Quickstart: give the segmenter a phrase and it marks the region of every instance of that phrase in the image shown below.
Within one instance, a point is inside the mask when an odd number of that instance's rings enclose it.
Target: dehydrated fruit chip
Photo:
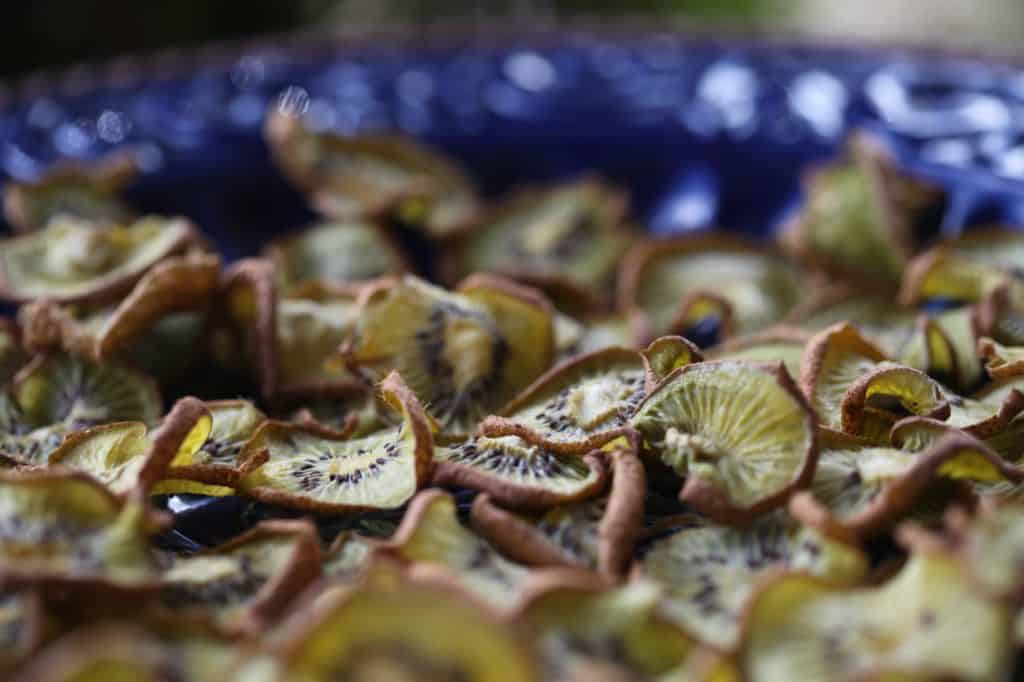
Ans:
[[[785,502],[792,490],[810,480],[817,455],[817,423],[814,415],[784,368],[730,360],[692,364],[672,372],[641,404],[630,421],[644,439],[645,449],[687,479],[679,498],[711,517],[725,523],[741,523]]]
[[[391,406],[403,416],[397,426],[356,438],[318,426],[271,421],[265,422],[245,445],[239,456],[243,462],[250,457],[266,459],[239,480],[240,490],[246,495],[266,502],[327,513],[367,509],[392,509],[402,506],[429,477],[433,444],[430,424],[419,402],[397,374],[391,374],[380,386],[381,393]]]
[[[21,303],[36,298],[48,298],[61,302],[104,302],[114,299],[127,290],[151,267],[161,260],[182,251],[198,241],[197,229],[183,218],[144,217],[130,224],[97,226],[64,216],[50,222],[44,229],[18,237],[0,241],[0,299]]]
[[[459,168],[447,159],[411,139],[397,136],[365,135],[344,137],[328,132],[315,132],[300,118],[275,110],[267,118],[266,135],[275,159],[286,175],[298,186],[308,192],[315,207],[324,214],[340,220],[391,214],[397,214],[411,223],[418,225],[431,237],[444,238],[463,230],[470,224],[478,209],[478,201],[472,184]]]
[[[233,485],[237,483],[237,476],[246,464],[240,457],[243,447],[266,420],[266,416],[249,401],[243,400],[208,401],[203,405],[210,416],[211,423],[208,435],[186,461],[176,460],[171,462],[167,476],[172,478],[203,482],[215,485]]]

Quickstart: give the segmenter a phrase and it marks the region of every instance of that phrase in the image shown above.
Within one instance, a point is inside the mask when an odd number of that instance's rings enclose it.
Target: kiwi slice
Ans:
[[[358,589],[334,589],[318,600],[307,621],[291,635],[282,648],[281,660],[289,678],[316,682],[334,680],[458,680],[468,682],[532,682],[541,679],[535,651],[519,633],[452,585],[403,579],[393,567],[379,565]]]
[[[795,257],[826,272],[879,286],[899,284],[913,245],[913,230],[918,217],[937,204],[941,197],[939,190],[899,171],[888,153],[878,141],[861,132],[849,137],[847,158],[821,167],[807,177],[805,184],[806,203],[801,212],[784,227],[780,240],[785,250]]]
[[[873,442],[887,442],[891,427],[900,417],[912,415],[946,420],[950,414],[950,405],[941,386],[922,372],[906,367],[884,363],[864,374],[849,386],[840,405],[841,429],[848,434],[864,437]]]
[[[940,299],[972,303],[980,301],[996,288],[1007,282],[1009,275],[960,255],[943,246],[938,246],[919,255],[910,263],[904,276],[899,296],[901,301],[910,305],[917,305],[933,299]]]
[[[135,178],[139,170],[134,154],[115,153],[85,165],[70,163],[58,164],[34,181],[7,183],[3,197],[4,218],[18,232],[28,232],[44,228],[55,217],[65,215],[96,224],[125,222],[133,218],[133,212],[118,195]]]
[[[144,217],[130,224],[99,226],[66,217],[52,220],[44,229],[21,236],[0,241],[0,299],[15,302],[23,302],[38,298],[49,298],[59,302],[106,302],[128,290],[154,264],[187,248],[198,241],[197,229],[184,218]]]
[[[761,363],[782,363],[791,376],[799,376],[801,361],[804,350],[812,335],[798,328],[780,326],[763,332],[728,340],[710,354],[710,359],[740,360]]]
[[[458,518],[455,502],[451,495],[439,490],[428,490],[420,493],[410,504],[386,551],[404,562],[429,565],[440,569],[460,587],[478,599],[505,613],[515,612],[522,604],[535,574],[528,568],[505,558],[489,543],[461,524]]]
[[[542,289],[561,307],[575,311],[599,306],[605,300],[620,257],[628,243],[628,233],[620,226],[628,204],[625,195],[593,177],[548,188],[522,191],[500,203],[489,215],[485,215],[472,233],[467,236],[454,256],[458,273],[464,275],[476,272],[495,272]]]
[[[421,228],[428,236],[439,239],[449,237],[468,228],[479,209],[479,202],[473,185],[460,168],[447,158],[409,138],[395,135],[373,135],[341,136],[333,133],[314,131],[300,118],[272,110],[266,121],[265,134],[276,162],[291,181],[310,195],[311,202],[319,212],[338,220],[350,220],[368,216],[398,217]]]
[[[124,299],[114,304],[93,309],[76,308],[59,304],[50,299],[41,299],[25,305],[18,311],[25,345],[29,350],[41,352],[60,349],[100,361],[109,359],[125,350],[164,319],[173,314],[205,308],[219,285],[220,262],[218,257],[196,252],[184,256],[169,258],[155,265],[136,284]]]
[[[346,355],[349,362],[371,380],[396,369],[449,434],[466,434],[473,430],[482,418],[492,413],[549,368],[554,356],[553,312],[541,297],[508,282],[491,276],[475,276],[460,285],[454,294],[410,276],[373,287],[364,293],[353,342]]]
[[[612,589],[599,580],[568,580],[562,576],[551,579],[530,602],[520,617],[535,633],[549,679],[560,680],[584,679],[576,676],[583,670],[593,670],[596,665],[614,672],[615,676],[606,679],[653,679],[682,665],[694,649],[694,642],[658,613],[660,591],[654,583],[647,581],[634,581]]]
[[[1024,347],[1016,346],[1009,347],[998,343],[991,338],[983,337],[978,341],[978,354],[987,361],[985,367],[989,376],[994,379],[999,379],[1017,376],[1024,374]]]
[[[979,333],[980,325],[975,307],[964,307],[940,313],[932,318],[941,329],[950,343],[956,359],[956,374],[952,383],[954,388],[967,393],[974,390],[982,379],[984,374],[983,363],[977,352],[978,339],[983,335]]]
[[[687,478],[679,498],[722,523],[742,523],[784,503],[792,490],[811,480],[817,453],[817,425],[815,417],[782,364],[775,367],[733,360],[697,363],[675,370],[642,402],[630,421],[643,438],[645,450]]]
[[[904,568],[883,585],[855,588],[830,585],[821,579],[801,574],[784,575],[768,584],[754,597],[746,617],[740,662],[749,681],[795,679],[810,681],[848,679],[921,679],[925,676],[979,681],[1002,679],[1010,663],[1012,651],[1009,615],[1002,604],[988,599],[976,591],[964,569],[948,552],[932,547],[915,547]],[[887,676],[889,670],[909,677]]]
[[[137,500],[123,501],[86,474],[78,472],[37,470],[17,472],[0,471],[0,577],[6,586],[33,585],[80,585],[115,591],[152,589],[156,574],[146,536],[159,529],[160,519],[154,516]]]
[[[368,222],[351,220],[321,222],[306,228],[296,234],[270,242],[263,253],[274,265],[279,285],[287,293],[315,281],[329,285],[344,285],[398,274],[408,269],[401,250],[380,226]]]
[[[162,572],[160,601],[161,607],[181,616],[191,612],[211,618],[227,631],[258,632],[275,622],[298,594],[320,575],[321,555],[320,542],[314,527],[309,521],[275,521],[262,521],[244,534],[212,550],[189,556],[176,556]]]
[[[623,263],[620,281],[620,308],[630,312],[637,340],[644,342],[664,334],[680,334],[684,336],[698,321],[715,316],[724,336],[745,335],[761,330],[778,321],[794,306],[801,296],[801,276],[797,270],[777,255],[766,253],[763,246],[720,234],[690,236],[668,241],[662,240],[639,245],[628,253]]]
[[[604,458],[599,451],[580,455],[557,453],[513,435],[497,437],[478,436],[450,444],[437,444],[434,450],[434,484],[444,486],[461,486],[488,493],[498,504],[517,509],[542,509],[595,496],[603,490],[607,482],[608,472]]]
[[[815,526],[798,524],[780,511],[756,519],[750,526],[740,529],[717,525],[699,517],[690,515],[675,520],[676,531],[649,546],[640,564],[640,571],[644,577],[656,582],[665,591],[660,603],[662,612],[668,619],[702,642],[722,650],[735,649],[741,635],[743,613],[756,584],[765,576],[783,569],[807,572],[833,581],[854,584],[866,575],[869,565],[867,557],[858,546]]]
[[[246,495],[265,502],[325,513],[332,513],[368,509],[394,509],[404,504],[429,477],[433,444],[431,425],[419,402],[397,374],[392,373],[380,386],[381,393],[390,406],[403,416],[398,426],[358,437],[316,426],[273,421],[264,422],[243,448],[239,456],[243,462],[250,458],[261,462],[239,480],[240,489]]]
[[[918,453],[892,448],[863,446],[851,441],[844,443],[829,438],[821,452],[809,493],[794,499],[793,513],[803,519],[825,519],[831,525],[857,536],[874,535],[889,528],[894,521],[912,512],[928,514],[931,510],[926,498],[938,499],[940,505],[962,493],[958,482],[970,483],[1021,482],[1024,472],[1006,462],[980,441],[962,432],[952,430]]]
[[[609,494],[588,500],[555,507],[539,515],[526,515],[509,512],[494,504],[487,494],[478,495],[474,500],[471,513],[474,528],[509,557],[533,565],[559,565],[595,570],[608,577],[621,577],[628,568],[643,520],[646,478],[643,466],[634,452],[625,448],[611,452],[612,482]]]
[[[97,363],[81,357],[64,354],[38,356],[16,376],[13,386],[13,397],[26,421],[35,428],[62,422],[75,429],[116,421],[138,421],[148,424],[156,423],[161,413],[161,400],[154,382],[148,377],[123,365],[115,363]]]
[[[214,485],[233,485],[237,483],[237,475],[245,465],[240,456],[244,445],[266,420],[266,416],[252,402],[245,400],[208,401],[203,405],[210,418],[209,433],[187,460],[183,458],[172,461],[167,472],[168,478],[205,482]]]
[[[46,622],[42,600],[38,591],[30,589],[0,591],[0,674],[9,674],[25,661],[43,642],[46,635]]]

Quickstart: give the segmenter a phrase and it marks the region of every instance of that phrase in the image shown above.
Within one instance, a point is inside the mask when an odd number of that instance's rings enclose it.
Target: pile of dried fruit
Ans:
[[[37,182],[7,187],[5,211],[20,235],[0,241],[0,297],[21,307],[0,329],[0,676],[25,680],[405,681],[999,680],[1012,673],[1024,632],[1024,234],[993,227],[927,246],[921,236],[942,202],[942,193],[900,172],[867,137],[852,138],[847,156],[809,176],[803,211],[783,229],[779,250],[715,232],[659,241],[629,233],[624,195],[595,179],[527,191],[487,208],[459,168],[407,140],[333,137],[274,113],[266,129],[276,160],[326,221],[267,245],[264,257],[223,265],[200,230],[182,218],[137,215],[120,195],[133,170],[123,158],[58,170]],[[195,494],[247,500],[262,520],[227,542],[188,553],[176,544],[166,504]],[[435,247],[434,284],[412,274],[400,236],[413,230]],[[244,401],[223,376],[249,381],[254,393]],[[166,412],[160,394],[180,396]]]

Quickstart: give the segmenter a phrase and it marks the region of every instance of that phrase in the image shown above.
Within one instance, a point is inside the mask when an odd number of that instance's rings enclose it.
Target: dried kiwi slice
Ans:
[[[785,502],[792,490],[811,480],[817,453],[817,423],[814,415],[782,365],[774,367],[730,360],[692,364],[674,371],[641,404],[630,421],[644,439],[645,449],[687,479],[679,498],[722,523],[741,523]]]
[[[670,241],[658,241],[640,245],[631,250],[623,262],[620,279],[620,308],[630,312],[637,341],[645,342],[663,334],[680,334],[684,336],[698,321],[715,316],[724,336],[749,334],[765,328],[781,319],[799,299],[801,294],[801,278],[797,270],[778,256],[764,251],[763,246],[719,234],[690,236]]]
[[[145,271],[161,260],[184,250],[198,241],[198,233],[195,227],[184,218],[163,218],[150,216],[125,224],[100,226],[65,217],[53,220],[43,229],[22,236],[0,241],[0,299],[15,302],[22,302],[45,297],[61,302],[101,302],[108,301],[129,290]]]
[[[693,515],[676,520],[679,530],[651,544],[640,563],[639,573],[661,586],[665,593],[659,605],[665,616],[702,642],[722,650],[731,650],[738,644],[742,629],[742,618],[746,605],[758,582],[766,576],[781,569],[803,571],[837,582],[855,584],[867,574],[869,563],[867,557],[859,547],[824,529],[810,525],[802,526],[780,511],[756,519],[749,527],[741,529],[719,526]]]
[[[781,362],[792,376],[799,376],[801,361],[804,350],[812,335],[798,328],[781,326],[763,332],[728,340],[710,355],[710,359],[723,359],[775,364]]]
[[[941,386],[921,372],[911,368],[885,363],[864,374],[850,385],[845,394],[840,407],[841,427],[845,433],[864,437],[873,442],[887,442],[890,429],[899,418],[910,415],[941,419],[947,419],[950,414],[950,405]]]
[[[250,458],[266,459],[239,480],[239,487],[244,494],[262,501],[309,510],[331,513],[365,509],[391,509],[401,507],[429,477],[433,447],[430,423],[419,402],[397,374],[392,374],[379,386],[383,397],[403,417],[397,426],[359,437],[315,426],[272,421],[265,422],[245,445],[239,456],[243,462]]]
[[[977,311],[972,307],[964,307],[940,313],[932,318],[948,339],[956,359],[956,373],[952,387],[964,392],[973,391],[984,376],[983,364],[977,353],[980,324]]]
[[[534,650],[510,627],[455,588],[401,579],[394,570],[381,567],[374,571],[359,589],[334,589],[320,598],[307,623],[293,635],[283,648],[281,658],[290,679],[318,682],[333,680],[455,680],[462,682],[534,682],[540,678]]]
[[[299,593],[320,575],[322,554],[316,528],[308,521],[275,521],[262,521],[243,534],[212,550],[189,556],[175,556],[162,571],[160,606],[180,619],[191,613],[211,619],[226,631],[254,633],[260,631],[276,621]]]
[[[538,588],[538,594],[531,599],[520,618],[535,632],[547,674],[547,679],[560,680],[588,679],[582,671],[594,672],[595,666],[607,670],[608,677],[599,674],[593,679],[650,680],[681,666],[695,648],[694,642],[658,613],[659,588],[650,581],[635,581],[610,589],[600,580],[584,581],[557,576]]]
[[[514,436],[491,437],[479,436],[450,444],[439,444],[435,446],[433,484],[445,486],[460,486],[486,492],[500,505],[518,509],[542,509],[596,496],[605,488],[608,476],[607,464],[600,452],[578,455],[557,453]]]
[[[585,179],[544,189],[525,190],[507,199],[482,219],[473,232],[467,236],[455,255],[456,269],[461,276],[476,272],[496,272],[544,290],[559,307],[576,310],[597,306],[605,300],[620,257],[628,242],[628,235],[621,225],[627,202],[625,196],[596,179]]]
[[[410,504],[386,551],[403,561],[442,569],[457,585],[483,602],[504,613],[513,613],[521,606],[535,573],[528,568],[504,558],[486,541],[461,524],[458,518],[454,498],[448,493],[438,490],[426,490],[417,495]]]
[[[936,204],[942,195],[935,187],[901,173],[878,141],[862,132],[849,137],[848,158],[829,164],[808,175],[805,182],[806,204],[801,213],[786,225],[781,236],[782,246],[793,256],[827,272],[876,284],[898,284],[913,244],[913,230],[916,219]]]
[[[215,256],[196,252],[184,256],[169,258],[157,264],[144,275],[125,298],[115,304],[90,310],[63,306],[50,299],[41,299],[24,305],[18,312],[25,346],[32,351],[48,351],[60,349],[99,361],[112,358],[142,337],[164,319],[176,313],[205,309],[219,286],[220,260]]]
[[[994,379],[1000,379],[1024,375],[1024,347],[1016,346],[1008,347],[998,343],[987,337],[982,337],[978,343],[978,354],[986,360],[986,372]]]
[[[0,581],[10,587],[25,585],[73,585],[92,586],[104,590],[148,590],[154,586],[154,567],[147,536],[159,529],[160,520],[147,511],[139,500],[122,501],[88,475],[78,472],[38,471],[0,472]]]
[[[408,138],[396,136],[366,135],[345,137],[329,132],[318,132],[310,129],[302,119],[275,110],[267,118],[265,133],[275,159],[282,170],[296,185],[310,194],[313,205],[323,214],[342,220],[381,215],[396,215],[408,222],[420,226],[432,238],[445,238],[466,229],[478,212],[479,201],[471,182],[457,166],[446,158]]]
[[[65,467],[86,472],[101,481],[114,493],[125,496],[134,493],[146,494],[165,474],[170,466],[176,462],[187,463],[206,439],[211,429],[211,419],[201,401],[187,397],[178,401],[165,418],[160,428],[150,436],[144,423],[138,422],[117,422],[94,427],[68,435],[59,448],[50,454],[47,460],[47,465]]]
[[[482,418],[492,413],[549,368],[554,356],[553,311],[539,295],[497,278],[476,275],[460,285],[454,294],[410,276],[384,283],[365,291],[353,341],[346,354],[348,361],[371,379],[396,369],[441,425],[452,434],[469,433]]]
[[[596,498],[553,508],[540,515],[526,516],[509,512],[494,504],[485,493],[474,498],[471,515],[474,528],[509,557],[530,565],[559,565],[595,570],[609,578],[623,575],[630,562],[643,519],[646,478],[643,465],[631,450],[616,450],[611,454],[612,482],[609,494]]]
[[[901,302],[910,305],[917,305],[933,299],[938,299],[972,303],[980,301],[997,288],[1007,282],[1008,275],[963,256],[958,255],[943,246],[938,246],[919,255],[910,263],[904,276],[899,296]]]
[[[843,679],[894,679],[884,674],[890,670],[910,675],[895,679],[948,678],[979,681],[1002,679],[1011,659],[1010,619],[1005,607],[980,595],[954,557],[934,548],[917,546],[897,576],[877,587],[847,588],[830,585],[820,579],[800,574],[784,575],[764,587],[754,598],[745,620],[745,637],[739,660],[749,682],[798,679],[810,682]]]
[[[132,218],[133,212],[118,195],[135,177],[138,172],[137,160],[132,154],[116,153],[86,165],[66,163],[56,166],[34,181],[8,183],[4,191],[3,201],[4,215],[9,225],[19,232],[27,232],[44,228],[54,217],[66,215],[92,223],[123,222]]]
[[[957,482],[991,483],[1001,481],[1020,482],[1024,473],[1003,460],[983,443],[961,432],[952,431],[919,453],[891,448],[861,446],[854,442],[827,442],[822,449],[809,493],[804,493],[793,499],[792,512],[800,518],[826,524],[858,536],[875,535],[891,526],[898,519],[912,512],[931,513],[933,508],[921,504],[922,497],[938,498],[939,505],[958,494]]]
[[[288,292],[313,282],[342,285],[398,274],[407,269],[404,256],[398,247],[378,225],[359,221],[330,221],[313,225],[294,235],[273,241],[265,250],[265,255],[274,265],[279,285],[283,291]]]
[[[204,406],[210,417],[210,427],[208,435],[186,461],[173,460],[167,472],[167,478],[188,480],[226,486],[236,484],[238,475],[245,465],[240,456],[243,447],[266,420],[266,416],[252,402],[245,400],[207,401]]]
[[[546,373],[494,416],[488,417],[481,425],[480,433],[489,436],[515,435],[556,452],[588,452],[622,435],[628,427],[628,419],[659,378],[646,355],[638,351],[614,347],[567,361]],[[679,337],[671,349],[668,339],[659,344],[658,361],[665,365],[683,366],[701,358],[697,349]]]

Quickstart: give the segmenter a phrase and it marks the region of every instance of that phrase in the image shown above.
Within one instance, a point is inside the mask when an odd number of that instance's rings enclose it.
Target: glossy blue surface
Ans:
[[[137,149],[148,171],[131,193],[142,208],[188,214],[213,236],[229,259],[253,253],[269,235],[312,218],[299,198],[275,173],[259,134],[267,105],[304,113],[318,125],[344,132],[396,128],[430,141],[462,160],[489,194],[520,183],[569,176],[593,169],[632,189],[635,216],[662,233],[716,224],[751,234],[766,235],[799,200],[798,176],[808,163],[831,155],[850,126],[866,126],[884,134],[906,168],[942,183],[952,194],[942,229],[950,234],[985,219],[1024,224],[1024,68],[997,61],[888,51],[701,41],[666,34],[615,38],[567,32],[557,38],[503,38],[501,48],[451,40],[444,46],[388,48],[385,40],[372,47],[304,51],[254,50],[168,78],[136,77],[74,85],[75,94],[52,93],[11,104],[0,112],[0,172],[5,177],[31,177],[58,158],[90,158],[126,145]]]

